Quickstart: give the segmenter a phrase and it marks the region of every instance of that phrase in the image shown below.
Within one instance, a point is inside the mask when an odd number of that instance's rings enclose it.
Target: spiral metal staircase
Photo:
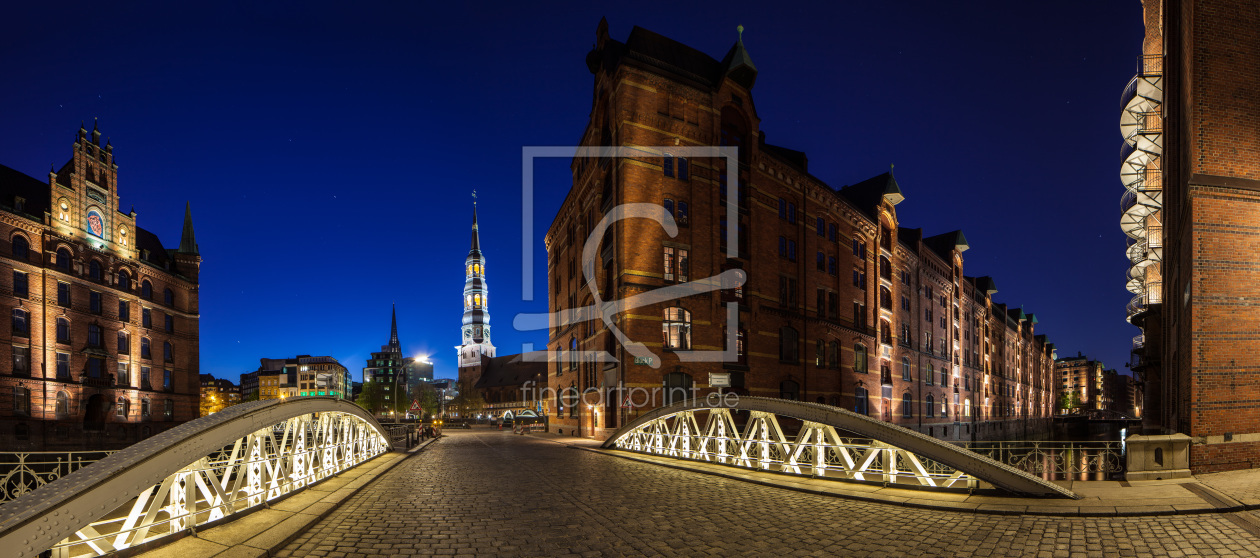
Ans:
[[[1161,303],[1163,245],[1162,224],[1163,191],[1161,164],[1164,140],[1163,118],[1160,109],[1163,99],[1163,78],[1162,55],[1145,55],[1139,57],[1137,73],[1127,85],[1122,96],[1120,127],[1124,141],[1121,152],[1121,180],[1126,189],[1121,200],[1121,228],[1128,237],[1126,254],[1130,262],[1126,287],[1134,295],[1127,307],[1126,316],[1131,323],[1151,305]]]

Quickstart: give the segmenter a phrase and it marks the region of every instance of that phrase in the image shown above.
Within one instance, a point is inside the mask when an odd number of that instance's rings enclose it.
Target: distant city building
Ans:
[[[552,429],[602,438],[656,406],[716,391],[715,380],[725,392],[827,403],[944,439],[1009,439],[1015,435],[1048,434],[1054,410],[1053,345],[1036,332],[1037,317],[993,300],[994,280],[964,274],[964,254],[971,246],[960,230],[929,235],[899,222],[896,207],[906,199],[891,169],[850,186],[835,188],[810,173],[806,153],[768,143],[751,93],[759,73],[740,38],[721,60],[637,26],[624,43],[609,37],[607,21],[600,21],[586,64],[594,76],[589,120],[581,136],[581,146],[635,148],[633,153],[613,158],[573,157],[573,184],[547,232],[549,312],[570,319],[550,323],[547,411]],[[578,311],[599,301],[622,300],[662,288],[718,277],[724,273],[733,276],[723,289],[621,311],[609,320]],[[618,204],[659,205],[677,228],[676,235],[649,219],[622,219],[601,234],[595,225]],[[737,147],[737,161],[683,155],[685,146]],[[610,324],[655,354],[634,356],[616,340]],[[584,261],[585,243],[599,233],[595,262]],[[619,388],[643,390],[638,400]]]
[[[385,392],[384,399],[387,405],[399,398],[408,399],[407,391],[409,386],[408,371],[413,368],[413,358],[403,356],[397,330],[396,309],[391,308],[391,331],[389,341],[386,345],[381,346],[381,351],[371,352],[371,356],[367,361],[367,366],[363,368],[363,383],[378,382],[382,384],[382,388]]]
[[[0,172],[0,302],[11,323],[0,346],[0,362],[10,363],[0,378],[0,446],[9,450],[109,449],[123,447],[199,416],[199,255],[188,206],[178,248],[167,248],[154,233],[139,227],[137,214],[122,205],[113,147],[94,126],[91,132],[81,126],[75,136],[69,161],[40,180],[1,165]]]
[[[1078,353],[1076,357],[1061,358],[1055,361],[1055,369],[1061,393],[1067,397],[1062,397],[1059,406],[1060,413],[1084,410],[1097,410],[1109,408],[1106,403],[1104,364]],[[1064,407],[1063,403],[1070,401],[1074,406],[1070,409]]]
[[[246,383],[247,376],[252,384],[256,382],[260,400],[273,399],[284,397],[304,397],[321,396],[349,398],[349,377],[347,369],[331,356],[298,355],[292,358],[280,359],[261,358],[259,370],[241,375],[242,385]]]
[[[1143,331],[1134,338],[1131,368],[1145,387],[1143,432],[1156,434],[1181,433],[1191,436],[1190,469],[1195,474],[1260,466],[1260,378],[1254,361],[1260,352],[1260,313],[1253,312],[1258,300],[1260,239],[1260,136],[1256,132],[1260,112],[1255,93],[1260,79],[1260,13],[1254,0],[1193,2],[1186,0],[1142,1],[1145,33],[1134,76],[1123,91],[1120,124],[1124,142],[1119,174],[1126,190],[1122,198],[1121,228],[1130,239],[1125,256],[1130,262],[1125,285],[1134,296],[1127,307],[1128,321]]]
[[[240,374],[240,388],[242,400],[246,401],[258,399],[259,384],[258,377],[261,371],[256,371]]]
[[[200,390],[201,404],[202,409],[209,409],[211,413],[241,402],[241,390],[237,385],[226,379],[216,379],[213,375],[201,374],[200,378],[201,386]]]

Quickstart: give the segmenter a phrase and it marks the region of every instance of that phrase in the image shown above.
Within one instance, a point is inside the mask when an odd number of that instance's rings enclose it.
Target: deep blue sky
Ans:
[[[304,2],[272,7],[220,2],[201,12],[182,3],[21,3],[7,7],[0,38],[0,162],[38,178],[66,161],[79,123],[98,117],[118,156],[121,203],[171,248],[178,244],[184,201],[191,201],[201,253],[201,372],[235,380],[265,357],[332,354],[359,377],[368,353],[388,341],[390,303],[398,303],[400,337],[407,355],[433,354],[438,377],[454,377],[472,189],[478,191],[496,345],[502,355],[519,351],[522,341],[542,346],[545,333],[512,331],[515,313],[545,311],[545,301],[521,301],[521,147],[574,144],[589,116],[592,78],[584,64],[600,16],[607,16],[613,37],[623,41],[637,24],[721,58],[734,42],[738,23],[759,75],[753,97],[769,142],[808,152],[811,172],[837,188],[882,173],[893,163],[906,200],[897,208],[902,224],[933,234],[961,228],[971,243],[964,270],[996,278],[999,300],[1035,313],[1062,356],[1084,352],[1122,371],[1135,329],[1124,322],[1124,237],[1119,228],[1119,93],[1133,73],[1143,34],[1138,0],[1102,2],[844,2],[818,9],[763,2],[723,2],[708,9],[675,2],[639,2],[599,8],[588,2],[462,6],[457,3]],[[545,285],[543,235],[569,186],[568,161],[554,160],[538,167],[534,276]]]

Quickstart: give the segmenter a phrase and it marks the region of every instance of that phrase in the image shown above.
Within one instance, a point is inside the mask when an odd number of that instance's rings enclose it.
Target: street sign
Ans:
[[[723,372],[721,373],[709,373],[709,383],[711,387],[731,387],[730,378],[730,372]]]
[[[419,405],[418,400],[413,400],[412,404],[410,408],[410,411],[415,412],[417,412],[421,410]]]

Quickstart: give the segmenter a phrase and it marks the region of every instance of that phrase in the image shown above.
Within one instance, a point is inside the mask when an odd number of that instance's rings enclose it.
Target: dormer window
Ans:
[[[15,211],[20,211],[18,212],[24,211],[25,199],[21,197],[14,197],[14,207]]]

